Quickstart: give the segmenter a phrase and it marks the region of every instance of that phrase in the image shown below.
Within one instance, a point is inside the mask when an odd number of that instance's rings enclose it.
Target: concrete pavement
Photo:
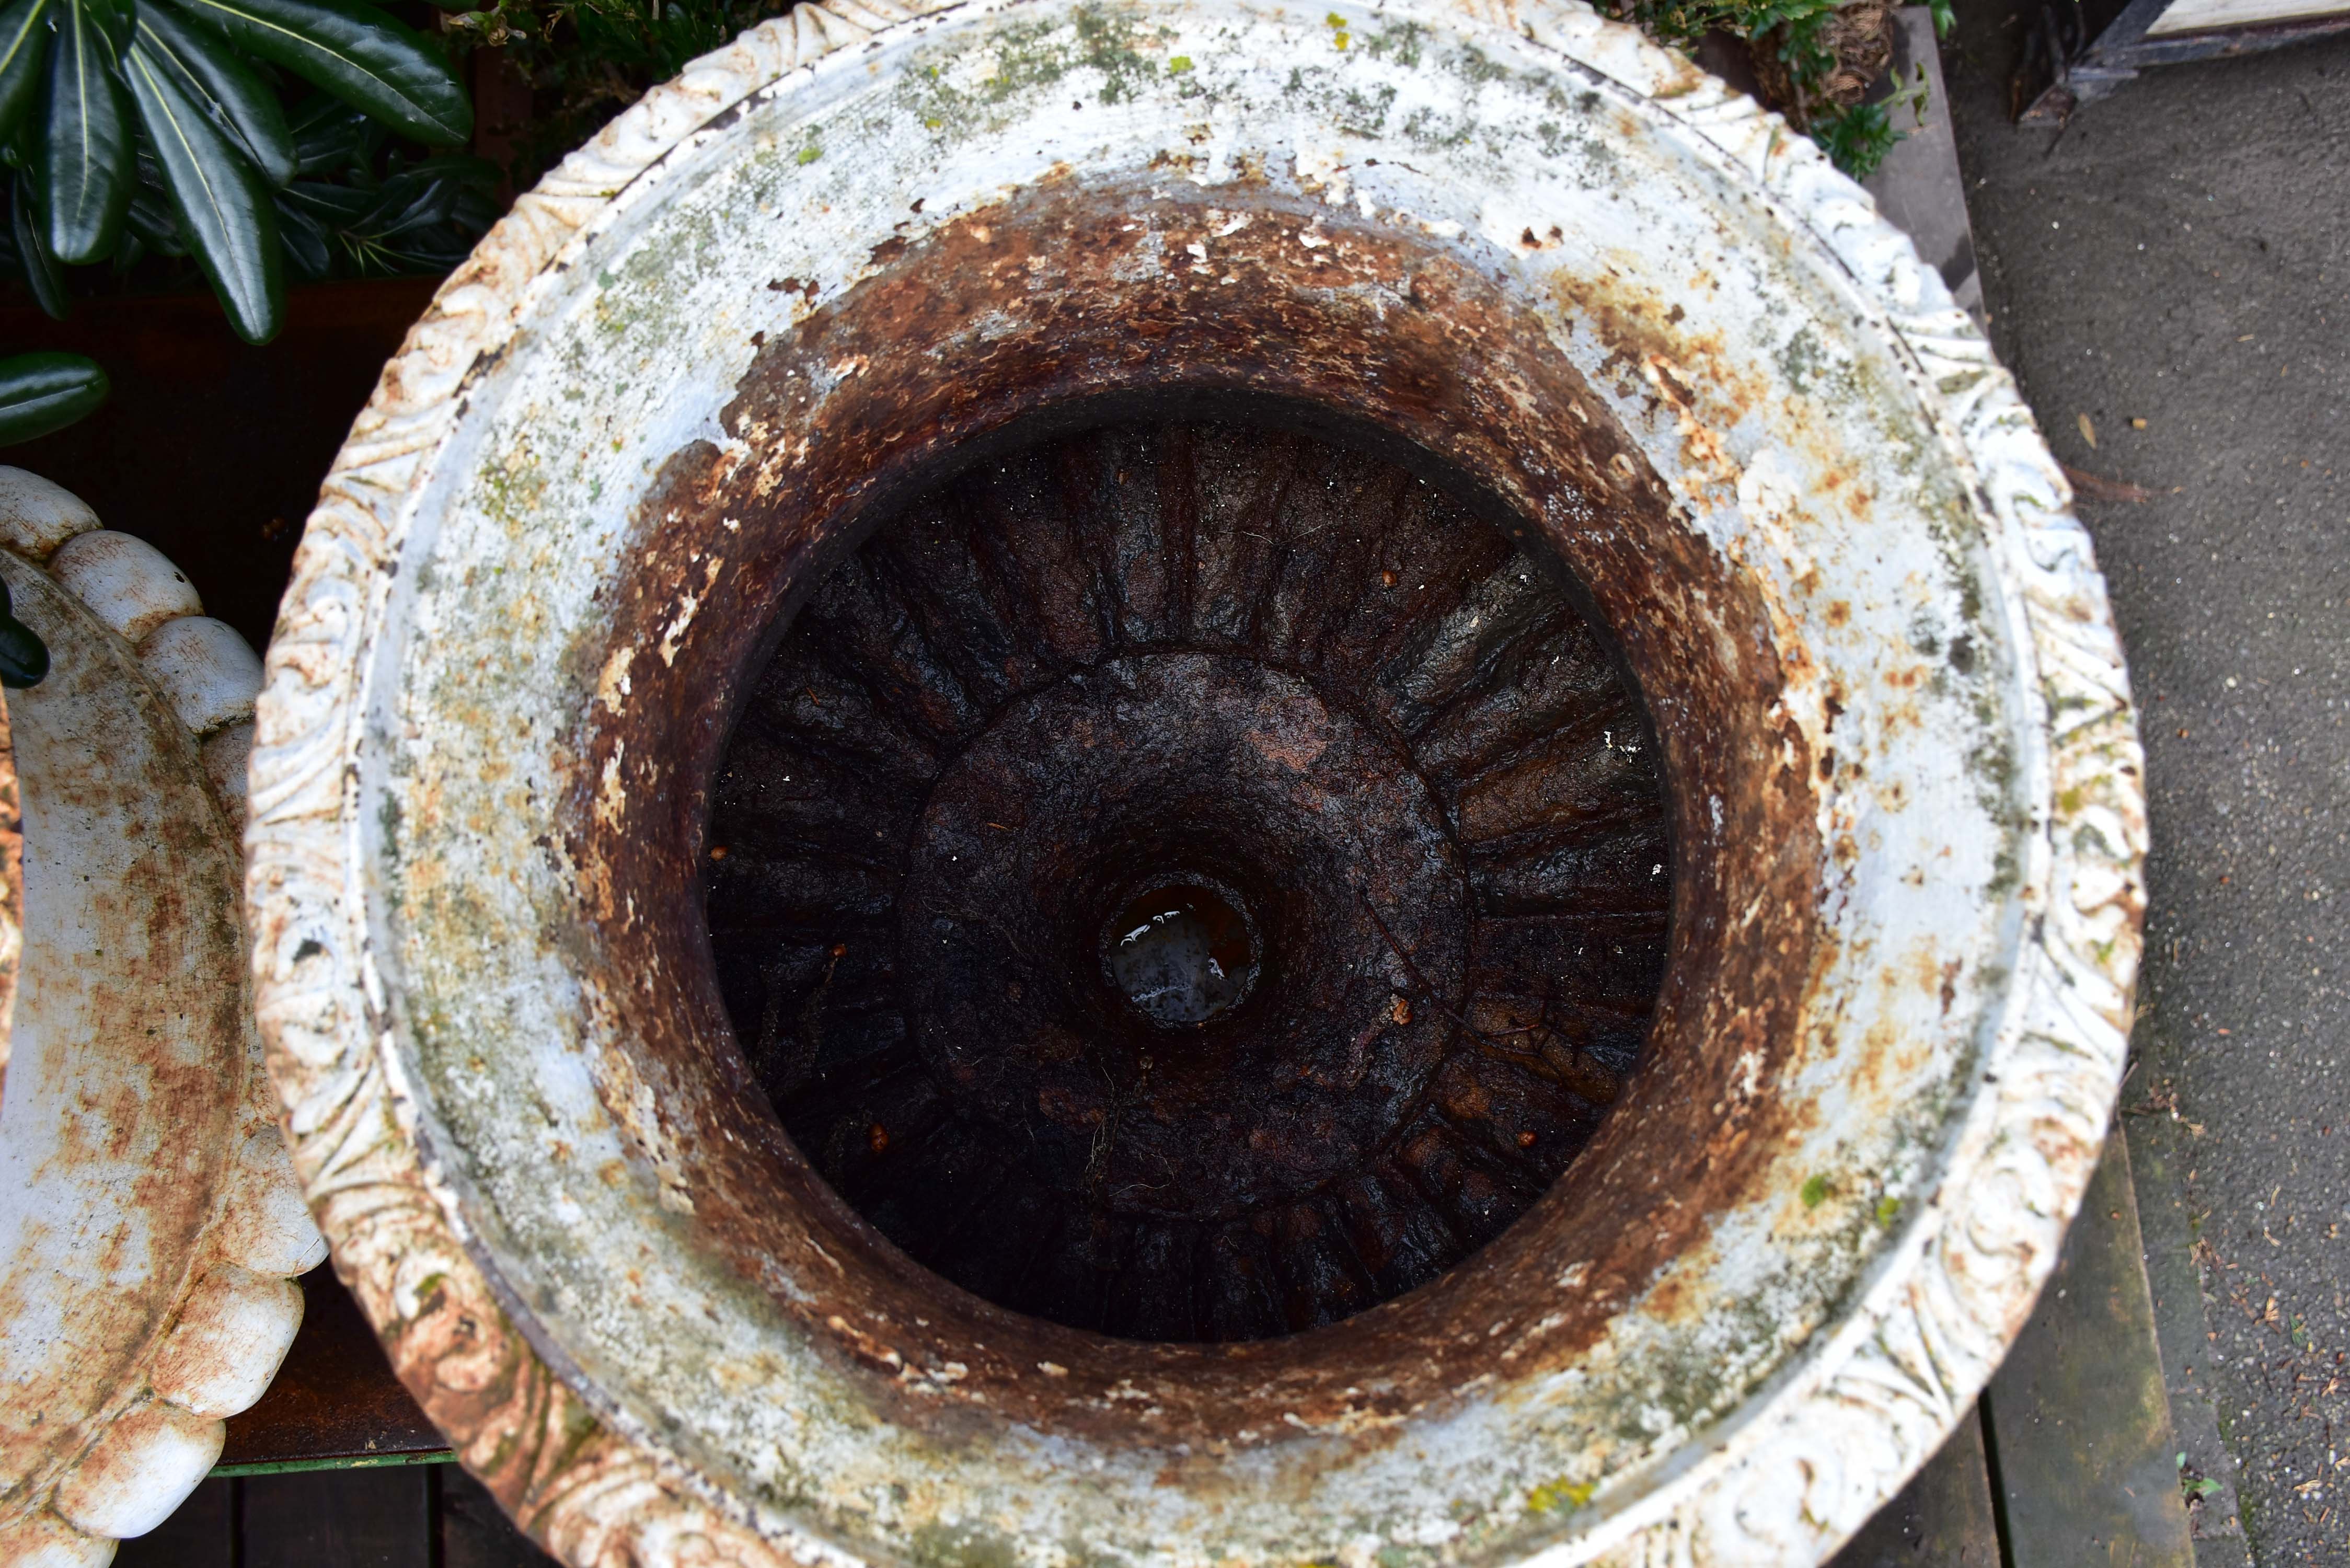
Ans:
[[[2011,0],[1965,0],[1943,56],[1993,336],[2064,462],[2149,493],[2144,502],[2081,500],[2116,601],[2145,723],[2152,815],[2151,904],[2133,1068],[2123,1094],[2172,1401],[2206,1568],[2350,1563],[2350,1076],[2342,1050],[2350,1022],[2350,39],[2149,72],[2055,133],[2009,125],[2007,80],[2023,26]]]

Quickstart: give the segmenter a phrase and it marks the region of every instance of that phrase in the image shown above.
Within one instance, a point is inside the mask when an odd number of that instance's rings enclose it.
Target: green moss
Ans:
[[[1407,67],[1417,67],[1420,63],[1425,29],[1417,24],[1406,23],[1388,26],[1366,40],[1365,48],[1373,57],[1385,59],[1391,55],[1396,63]]]
[[[1387,114],[1398,97],[1398,90],[1393,85],[1386,85],[1368,94],[1348,88],[1341,98],[1346,112],[1340,120],[1340,128],[1350,134],[1369,137],[1383,133]]]
[[[1823,1203],[1832,1189],[1829,1179],[1822,1174],[1814,1174],[1804,1182],[1799,1193],[1800,1200],[1807,1210],[1815,1210]]]
[[[1807,393],[1819,378],[1825,363],[1825,354],[1820,341],[1809,326],[1797,330],[1780,349],[1775,361],[1783,376],[1797,393]]]
[[[912,1558],[917,1563],[940,1568],[1018,1568],[1020,1555],[1013,1540],[996,1532],[976,1527],[932,1524],[922,1527],[914,1534]]]
[[[1131,17],[1122,13],[1107,13],[1089,7],[1075,14],[1080,63],[1102,73],[1106,80],[1098,97],[1103,104],[1113,104],[1132,96],[1156,74],[1154,65],[1137,48],[1138,32]],[[1171,37],[1171,31],[1160,30],[1159,38]]]
[[[379,826],[381,837],[382,857],[388,863],[398,865],[401,854],[400,840],[402,824],[400,806],[395,794],[386,792],[378,811]]]
[[[1472,45],[1464,44],[1451,55],[1447,62],[1458,76],[1474,84],[1481,85],[1504,79],[1511,74],[1507,67],[1491,58]]]
[[[1014,100],[1040,88],[1056,87],[1073,72],[1090,69],[1101,77],[1097,100],[1107,106],[1138,98],[1159,78],[1158,51],[1177,36],[1171,27],[1145,27],[1125,12],[1087,5],[1063,19],[1008,23],[985,36],[994,71],[975,84],[957,88],[952,60],[945,57],[908,75],[899,91],[899,99],[928,130],[951,140],[1000,128],[1009,119]],[[1176,56],[1166,64],[1170,75],[1191,75],[1196,65],[1190,56]]]
[[[1475,130],[1474,123],[1465,119],[1458,121],[1449,121],[1424,105],[1408,118],[1402,128],[1403,134],[1417,147],[1429,151],[1463,146],[1470,141]]]
[[[1603,8],[1638,26],[1659,42],[1690,55],[1706,34],[1721,30],[1744,40],[1759,55],[1773,57],[1785,67],[1797,101],[1773,104],[1805,130],[1840,170],[1858,180],[1872,173],[1903,134],[1894,128],[1892,110],[1898,101],[1914,101],[1922,112],[1925,102],[1923,78],[1889,99],[1842,106],[1828,99],[1825,88],[1841,63],[1827,42],[1827,25],[1843,0],[1614,0]],[[1947,32],[1951,21],[1950,0],[1931,0],[1938,34]]]

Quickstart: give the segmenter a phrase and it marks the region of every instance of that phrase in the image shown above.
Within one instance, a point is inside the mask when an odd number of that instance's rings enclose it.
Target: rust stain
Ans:
[[[37,1080],[20,1061],[11,1090],[56,1105],[55,1145],[28,1179],[32,1189],[91,1197],[60,1254],[31,1267],[56,1231],[31,1224],[11,1237],[19,1264],[0,1287],[0,1320],[51,1323],[53,1359],[11,1390],[11,1410],[35,1418],[0,1434],[0,1470],[26,1481],[22,1496],[41,1497],[61,1466],[78,1459],[95,1427],[142,1395],[143,1366],[184,1299],[245,1122],[247,1019],[236,909],[237,867],[188,731],[139,673],[129,649],[44,574],[12,556],[5,563],[18,612],[53,649],[52,670],[40,686],[8,696],[5,845],[0,861],[36,923],[44,898],[60,911],[54,928],[32,927],[16,1006],[41,1017],[46,1047]],[[21,834],[27,828],[48,837],[25,888]],[[106,1281],[106,1289],[76,1289],[74,1280]]]
[[[876,1415],[951,1439],[975,1411],[1109,1439],[1224,1448],[1239,1414],[1276,1397],[1305,1424],[1376,1447],[1399,1414],[1449,1401],[1492,1371],[1489,1329],[1507,1323],[1519,1368],[1561,1367],[1597,1340],[1617,1309],[1705,1242],[1721,1207],[1748,1198],[1798,1127],[1774,1091],[1830,953],[1820,930],[1819,770],[1788,704],[1768,613],[1745,576],[1677,521],[1670,493],[1527,313],[1461,262],[1397,234],[1263,192],[1258,223],[1218,235],[1205,209],[1135,186],[1055,181],[878,257],[874,275],[764,341],[723,419],[732,449],[700,442],[671,454],[634,525],[634,569],[607,628],[572,659],[584,694],[630,649],[625,703],[588,702],[560,841],[591,908],[608,972],[661,977],[647,990],[608,998],[661,1124],[646,1162],[689,1173],[691,1238],[754,1282],[779,1261],[800,1281],[835,1283],[774,1305],[864,1377]],[[754,1096],[723,1092],[744,1076],[705,965],[676,962],[695,932],[708,781],[775,613],[845,555],[864,519],[1022,428],[1200,404],[1311,410],[1367,436],[1441,452],[1567,559],[1646,685],[1676,694],[1655,716],[1671,788],[1675,910],[1670,965],[1646,1063],[1583,1158],[1519,1225],[1436,1283],[1308,1337],[1205,1349],[1097,1340],[951,1295],[843,1210]],[[1757,395],[1708,344],[1682,341],[1669,307],[1603,277],[1563,288],[1559,300],[1662,399],[1698,389],[1711,408]],[[649,658],[678,614],[676,590],[705,584],[704,554],[729,524],[739,530],[671,660]],[[964,1376],[913,1393],[872,1350],[883,1340],[903,1365],[968,1364]],[[1149,1393],[1147,1423],[1112,1393],[1125,1382]],[[1161,265],[1213,241],[1214,268]],[[1366,1365],[1399,1369],[1374,1391],[1354,1386]]]

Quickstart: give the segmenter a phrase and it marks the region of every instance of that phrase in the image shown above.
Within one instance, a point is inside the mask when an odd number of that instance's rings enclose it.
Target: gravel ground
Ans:
[[[2131,659],[2148,755],[2154,852],[2136,1062],[2123,1096],[2158,1297],[2166,1365],[2205,1568],[2251,1559],[2260,1568],[2350,1563],[2350,1077],[2341,1050],[2350,1007],[2350,37],[2147,73],[2054,134],[2007,123],[2007,77],[2022,28],[2009,0],[1964,1],[1944,58],[1993,335],[2064,462],[2148,493],[2142,502],[2082,498]]]

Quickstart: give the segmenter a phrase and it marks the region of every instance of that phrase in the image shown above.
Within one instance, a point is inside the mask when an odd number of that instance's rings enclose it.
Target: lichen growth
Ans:
[[[1527,1497],[1527,1511],[1539,1514],[1564,1510],[1576,1510],[1586,1506],[1596,1489],[1596,1483],[1570,1481],[1562,1479],[1542,1484],[1532,1489]]]
[[[1000,129],[1016,110],[1016,101],[1042,88],[1058,88],[1074,74],[1091,73],[1098,78],[1096,99],[1106,107],[1139,99],[1159,80],[1159,54],[1177,36],[1172,27],[1146,26],[1126,11],[1087,5],[1057,18],[1007,22],[988,33],[984,48],[945,56],[908,74],[898,92],[924,128],[949,140]],[[1165,61],[1168,76],[1190,76],[1196,67],[1191,56],[1178,55]],[[989,74],[970,80],[974,63],[984,60]]]
[[[1808,393],[1821,374],[1825,364],[1825,355],[1818,337],[1807,325],[1794,332],[1781,348],[1775,361],[1783,376],[1796,393]]]

